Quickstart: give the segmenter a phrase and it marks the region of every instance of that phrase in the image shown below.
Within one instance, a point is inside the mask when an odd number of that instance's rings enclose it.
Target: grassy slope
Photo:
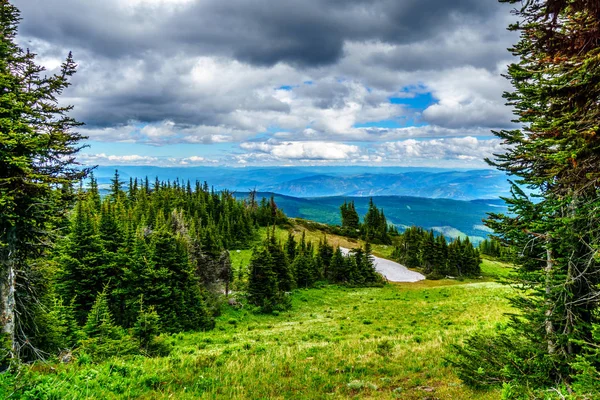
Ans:
[[[334,286],[293,292],[293,309],[279,315],[257,315],[246,309],[239,310],[227,307],[217,321],[217,328],[212,332],[186,333],[173,336],[174,350],[169,357],[115,359],[99,364],[40,365],[33,367],[38,392],[32,398],[44,398],[38,394],[56,392],[56,398],[83,399],[101,398],[184,399],[212,398],[227,399],[342,399],[346,398],[417,399],[427,398],[452,399],[494,399],[500,397],[498,391],[474,392],[462,385],[444,360],[452,343],[457,343],[472,332],[492,328],[509,308],[505,299],[508,289],[494,282],[459,282],[444,280],[391,285],[381,288],[354,289]],[[503,264],[487,260],[482,265],[484,276],[504,276],[509,269]],[[245,265],[250,257],[250,251],[233,252],[234,266]],[[319,239],[321,234],[316,231],[306,233],[311,240]],[[346,245],[358,243],[343,243],[344,238],[328,237],[335,243]],[[276,234],[283,236],[288,234],[281,230]]]

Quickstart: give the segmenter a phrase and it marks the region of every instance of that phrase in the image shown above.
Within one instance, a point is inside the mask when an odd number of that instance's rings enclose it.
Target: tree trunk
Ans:
[[[554,266],[552,254],[552,250],[550,248],[551,239],[548,233],[547,245],[546,249],[547,255],[546,266],[544,270],[545,272],[546,305],[547,309],[545,313],[545,328],[547,339],[548,354],[554,354],[556,350],[556,346],[553,339],[555,332],[554,326],[552,321],[553,309],[553,303],[549,300],[551,292],[551,274]]]
[[[15,259],[16,253],[13,238],[9,236],[8,245],[2,261],[2,271],[3,275],[0,284],[0,292],[2,308],[2,332],[9,341],[10,354],[10,358],[17,358],[15,335],[15,311],[16,307],[15,296],[16,277],[15,268]]]

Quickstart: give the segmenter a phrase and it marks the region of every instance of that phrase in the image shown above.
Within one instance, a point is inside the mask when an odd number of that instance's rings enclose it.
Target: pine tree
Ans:
[[[268,237],[265,245],[269,252],[273,260],[273,269],[277,276],[278,288],[281,291],[289,292],[295,287],[295,283],[290,264],[286,253],[279,242],[275,239],[275,232],[273,231],[269,238]]]
[[[354,200],[349,202],[349,203],[345,201],[343,205],[340,208],[342,224],[342,228],[345,233],[346,234],[352,237],[356,237],[356,232],[360,227],[360,222],[358,214],[355,208]]]
[[[83,137],[71,129],[81,125],[67,114],[73,107],[58,105],[58,98],[69,85],[69,79],[75,72],[76,66],[70,53],[62,65],[59,74],[50,76],[42,75],[44,68],[35,64],[35,54],[22,50],[15,42],[19,20],[19,11],[7,1],[1,1],[0,6],[0,205],[2,209],[0,215],[0,303],[2,314],[2,332],[6,337],[11,358],[15,359],[19,357],[18,351],[20,344],[26,341],[28,332],[35,327],[22,325],[17,333],[18,316],[28,311],[15,312],[20,294],[17,288],[17,276],[24,278],[18,285],[25,288],[28,284],[27,276],[31,267],[26,261],[39,257],[53,238],[48,225],[64,215],[68,206],[67,201],[55,188],[72,185],[86,175],[87,169],[76,169],[74,158],[80,148],[79,142]],[[31,306],[22,301],[22,308]]]
[[[273,269],[274,260],[266,248],[260,248],[253,251],[252,257],[250,263],[250,273],[248,285],[248,298],[250,303],[262,307],[266,310],[271,309],[277,300],[279,292],[277,281],[277,275]]]
[[[330,264],[330,271],[331,277],[330,279],[334,282],[339,283],[348,282],[348,276],[347,265],[344,257],[339,247],[337,247],[334,252]]]
[[[289,231],[287,240],[284,246],[284,249],[287,255],[288,261],[292,263],[296,256],[297,244],[294,235],[292,231]]]
[[[63,251],[59,256],[59,263],[63,266],[59,274],[59,291],[62,297],[69,301],[73,300],[75,316],[79,322],[83,322],[98,293],[102,292],[109,279],[105,269],[106,263],[105,252],[90,210],[86,208],[84,200],[80,199],[77,204],[71,230]]]
[[[421,249],[422,257],[421,265],[424,269],[425,273],[430,274],[436,267],[436,248],[435,237],[433,231],[429,231],[426,235],[423,240]]]
[[[365,283],[370,284],[376,283],[380,281],[380,276],[376,271],[372,256],[372,250],[370,242],[366,242],[364,248],[362,266],[362,275]]]
[[[144,309],[142,304],[137,320],[133,328],[133,336],[139,340],[141,349],[147,350],[150,346],[152,342],[160,333],[161,328],[160,325],[160,319],[158,314],[153,307],[151,307]]]
[[[330,279],[331,274],[330,269],[331,260],[333,256],[334,250],[332,246],[328,244],[326,236],[319,240],[318,255],[320,260],[322,277],[327,278],[325,279]]]
[[[87,316],[86,324],[83,327],[83,331],[87,337],[91,338],[106,339],[114,339],[120,336],[115,324],[108,305],[108,297],[107,290],[104,290],[98,294],[92,307]]]
[[[460,349],[459,373],[465,378],[476,370],[487,371],[476,378],[478,382],[511,381],[533,387],[558,387],[570,384],[573,372],[569,366],[586,347],[581,343],[593,343],[593,326],[596,321],[599,304],[600,264],[597,257],[600,235],[596,228],[600,222],[600,158],[599,121],[600,65],[597,61],[600,44],[600,3],[590,0],[533,0],[520,3],[515,0],[500,0],[509,4],[521,3],[514,12],[521,21],[509,28],[521,34],[520,40],[511,50],[520,60],[509,66],[508,76],[515,90],[505,95],[524,128],[494,132],[507,145],[505,153],[496,155],[491,164],[513,176],[512,198],[507,199],[510,215],[492,214],[487,223],[501,240],[511,246],[516,255],[517,273],[513,278],[518,291],[512,302],[519,311],[519,318],[513,318],[508,331],[499,333],[497,337],[480,342],[473,338],[467,347]],[[535,199],[526,194],[517,184],[528,188],[535,193]],[[515,370],[514,365],[529,372],[526,376]],[[510,350],[515,356],[508,360],[503,355]],[[489,351],[491,341],[496,351]],[[493,371],[488,366],[493,363]]]
[[[296,280],[297,286],[303,288],[307,288],[311,286],[315,281],[313,262],[314,262],[313,258],[311,254],[307,252],[302,252],[297,256],[292,265],[292,269],[293,269]]]

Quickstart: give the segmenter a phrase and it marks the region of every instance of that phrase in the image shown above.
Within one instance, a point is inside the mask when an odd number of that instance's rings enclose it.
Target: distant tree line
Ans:
[[[371,254],[371,246],[367,243],[364,248],[353,249],[348,255],[344,255],[339,247],[335,249],[327,243],[326,238],[321,239],[316,246],[306,240],[304,231],[298,242],[291,230],[285,243],[277,240],[274,229],[262,244],[254,249],[249,268],[248,287],[248,298],[250,303],[259,307],[265,312],[289,308],[289,300],[285,293],[297,288],[309,288],[320,282],[343,284],[354,286],[377,286],[383,284],[383,278],[375,270]]]
[[[374,203],[372,198],[370,198],[368,210],[364,218],[363,223],[360,223],[360,219],[355,207],[354,201],[346,202],[340,206],[341,220],[341,234],[350,237],[357,238],[359,237],[367,242],[379,244],[392,244],[392,236],[398,233],[396,228],[392,225],[389,225],[382,209],[378,209]]]
[[[495,258],[502,260],[508,261],[511,259],[511,255],[510,248],[503,244],[496,238],[492,238],[490,239],[486,239],[480,242],[478,247],[480,254]]]
[[[433,279],[448,276],[479,276],[481,259],[479,251],[471,243],[468,237],[463,240],[458,238],[448,243],[443,235],[435,235],[432,230],[428,231],[422,228],[412,226],[399,235],[398,245],[394,248],[393,257],[408,268],[422,268],[428,278]]]

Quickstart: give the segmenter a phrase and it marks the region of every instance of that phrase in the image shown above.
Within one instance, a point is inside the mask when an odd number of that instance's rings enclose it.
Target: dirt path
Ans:
[[[392,261],[374,256],[372,256],[376,270],[387,278],[391,282],[417,282],[425,279],[425,276],[417,272],[412,271],[400,264]],[[340,247],[343,254],[347,255],[350,251],[349,249]]]

